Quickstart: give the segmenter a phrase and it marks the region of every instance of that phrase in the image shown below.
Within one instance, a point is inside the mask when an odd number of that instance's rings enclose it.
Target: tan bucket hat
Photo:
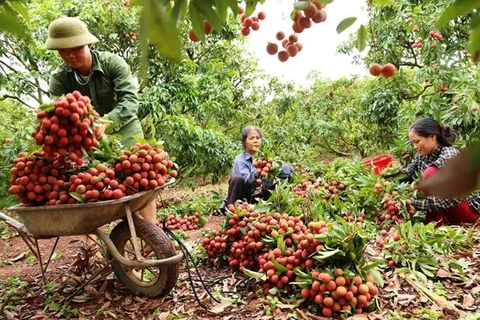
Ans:
[[[95,43],[99,41],[95,36],[90,33],[85,23],[80,20],[80,19],[72,17],[65,17],[54,20],[50,24],[48,30],[48,37],[45,44],[45,48],[49,50],[68,49],[78,47],[89,44]]]

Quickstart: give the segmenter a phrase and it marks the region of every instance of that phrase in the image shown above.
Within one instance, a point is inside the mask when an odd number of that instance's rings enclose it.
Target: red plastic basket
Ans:
[[[376,175],[379,175],[381,171],[390,165],[391,165],[392,161],[392,156],[387,154],[384,154],[377,156],[372,159],[367,159],[363,160],[363,162],[367,167],[371,167]]]

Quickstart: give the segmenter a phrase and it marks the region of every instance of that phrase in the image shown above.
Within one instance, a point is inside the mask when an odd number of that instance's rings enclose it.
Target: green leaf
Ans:
[[[295,275],[296,275],[301,279],[310,279],[311,281],[311,275],[303,272],[302,269],[297,266],[298,267],[295,267],[293,271]]]
[[[451,260],[449,263],[451,267],[455,269],[461,273],[463,274],[465,270],[466,271],[467,271],[469,267],[469,263],[460,261]]]
[[[29,20],[29,15],[24,3],[21,2],[23,1],[10,1],[5,3],[15,10],[20,14],[22,15],[24,19]]]
[[[298,1],[294,3],[294,9],[297,10],[302,10],[306,9],[309,5],[309,1],[308,1],[302,0],[304,1]]]
[[[469,13],[475,9],[480,8],[480,0],[457,0],[452,4],[445,10],[443,12],[435,24],[438,29],[446,25],[450,21],[460,16],[465,15]]]
[[[384,5],[386,6],[393,5],[396,3],[392,0],[373,0],[373,3],[377,5]]]
[[[40,105],[39,109],[47,113],[52,112],[55,110],[55,106],[54,108],[53,104],[47,103],[45,103]]]
[[[405,267],[401,267],[403,268],[397,268],[395,269],[395,273],[402,274],[406,274],[410,272],[409,268]]]
[[[473,30],[474,29],[478,26],[480,26],[480,15],[473,15],[471,18],[470,24],[469,24],[471,29]],[[452,110],[458,110],[458,106],[452,106]]]
[[[341,239],[345,238],[347,237],[347,233],[345,228],[340,224],[334,224],[333,230],[330,231],[332,234]]]
[[[245,268],[243,270],[244,274],[251,278],[256,279],[265,280],[263,281],[267,280],[267,275],[264,273],[255,272]]]
[[[5,5],[3,5],[7,10],[4,11],[4,12],[0,12],[1,19],[0,20],[0,30],[22,37],[25,37],[25,32],[24,27],[20,24],[15,12]]]
[[[415,270],[412,270],[412,275],[419,280],[423,282],[427,282],[427,277],[422,273]]]
[[[367,31],[366,27],[362,24],[359,28],[357,32],[357,37],[356,48],[361,52],[365,49],[366,45],[367,37]]]
[[[293,282],[289,282],[289,285],[293,285],[300,286],[302,288],[309,288],[309,287],[311,284],[311,282],[305,281],[295,281]]]
[[[259,213],[264,213],[269,211],[271,206],[266,203],[262,204],[259,204],[255,205],[255,211]]]
[[[473,61],[476,62],[479,60],[480,56],[480,25],[473,30],[472,31],[469,37],[468,47],[468,51],[472,54]]]
[[[247,16],[249,16],[254,12],[258,2],[257,0],[246,0],[246,6],[244,15]]]
[[[277,271],[281,272],[282,273],[287,272],[288,270],[287,268],[279,263],[274,259],[271,260],[275,267]]]
[[[277,286],[275,286],[269,290],[269,294],[273,296],[274,296],[278,293],[279,289]]]
[[[426,265],[422,263],[419,263],[418,265],[422,271],[427,277],[431,277],[432,278],[436,276],[429,270],[428,269]]]
[[[206,217],[202,215],[201,216],[200,214],[199,219],[198,225],[201,227],[203,227],[208,221]]]
[[[215,29],[220,30],[221,30],[222,26],[222,22],[219,18],[219,17],[215,11],[213,5],[213,3],[206,2],[201,0],[194,0],[190,3],[193,4],[193,10],[195,10],[199,12]],[[192,6],[190,6],[190,10],[192,10]],[[203,20],[202,22],[202,29],[203,27]]]
[[[68,194],[79,202],[81,203],[85,203],[85,199],[84,198],[81,194],[75,192],[71,192]]]
[[[333,2],[333,0],[319,0],[317,1],[325,5],[329,4]]]
[[[321,262],[321,261],[333,256],[340,252],[339,248],[334,250],[324,251],[318,252],[316,256],[315,255],[315,259]]]
[[[142,15],[142,20],[146,25],[148,37],[156,46],[160,53],[162,53],[166,58],[176,62],[179,62],[181,58],[182,44],[180,40],[175,18],[167,13],[167,8],[156,1],[143,0],[144,8]]]
[[[185,17],[187,10],[187,0],[177,0],[174,2],[174,6],[172,9],[172,16],[175,20],[177,24],[181,22],[182,22]]]
[[[227,12],[228,7],[228,3],[224,0],[216,0],[215,6],[217,10],[217,14],[219,18],[223,25],[224,20],[225,21],[226,21],[228,10]]]
[[[382,275],[375,269],[371,269],[369,272],[370,275],[374,278],[375,282],[380,288],[384,286],[384,281]]]
[[[341,33],[348,28],[353,24],[354,24],[357,19],[357,17],[348,17],[341,21],[337,26],[336,30],[339,35]]]
[[[238,4],[236,0],[225,0],[228,4],[228,5],[234,14],[235,15],[239,14],[238,13]]]
[[[283,235],[279,235],[276,240],[277,240],[277,246],[281,251],[283,256],[284,252],[285,254],[286,247]]]
[[[362,269],[366,271],[371,269],[375,268],[383,263],[383,262],[385,262],[380,259],[377,261],[364,266]]]

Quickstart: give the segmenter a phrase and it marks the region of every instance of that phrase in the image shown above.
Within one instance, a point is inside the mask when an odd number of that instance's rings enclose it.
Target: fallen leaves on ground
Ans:
[[[81,317],[95,320],[99,319],[166,320],[175,316],[184,319],[200,320],[271,319],[326,319],[301,306],[296,308],[296,298],[273,300],[263,295],[260,284],[242,274],[227,268],[216,269],[209,266],[198,266],[199,276],[192,270],[192,288],[187,271],[182,269],[177,286],[164,298],[150,298],[132,295],[113,275],[110,268],[105,268],[108,261],[98,259],[95,251],[87,250],[79,250],[74,264],[60,266],[46,273],[50,283],[44,287],[40,276],[23,278],[27,281],[23,292],[11,293],[6,285],[0,286],[0,315],[8,319],[64,319],[70,317]],[[389,319],[390,310],[404,313],[406,318],[420,318],[423,310],[438,311],[444,314],[444,319],[456,319],[461,313],[470,314],[479,312],[480,300],[480,226],[472,231],[473,242],[471,251],[456,254],[456,258],[467,265],[464,276],[457,270],[442,267],[436,273],[436,279],[423,283],[398,274],[392,269],[382,270],[385,285],[382,289],[378,300],[379,309],[373,313],[356,315],[348,319],[359,320]],[[105,271],[100,277],[92,279],[92,275],[104,267]],[[79,292],[66,301],[69,296],[80,288]],[[5,303],[7,292],[9,300]]]

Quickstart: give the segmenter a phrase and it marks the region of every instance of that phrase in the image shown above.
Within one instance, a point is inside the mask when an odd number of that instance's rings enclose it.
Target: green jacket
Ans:
[[[143,137],[143,132],[140,123],[136,114],[138,109],[138,102],[137,91],[130,68],[126,61],[118,55],[106,52],[100,52],[92,50],[93,66],[93,73],[89,81],[86,85],[81,85],[75,78],[74,69],[65,63],[59,66],[53,73],[50,78],[49,89],[50,94],[54,96],[60,96],[73,91],[77,90],[83,95],[90,97],[92,104],[101,116],[107,114],[109,119],[114,122],[110,125],[112,132],[122,134],[124,145],[129,146],[135,142],[133,136]]]

